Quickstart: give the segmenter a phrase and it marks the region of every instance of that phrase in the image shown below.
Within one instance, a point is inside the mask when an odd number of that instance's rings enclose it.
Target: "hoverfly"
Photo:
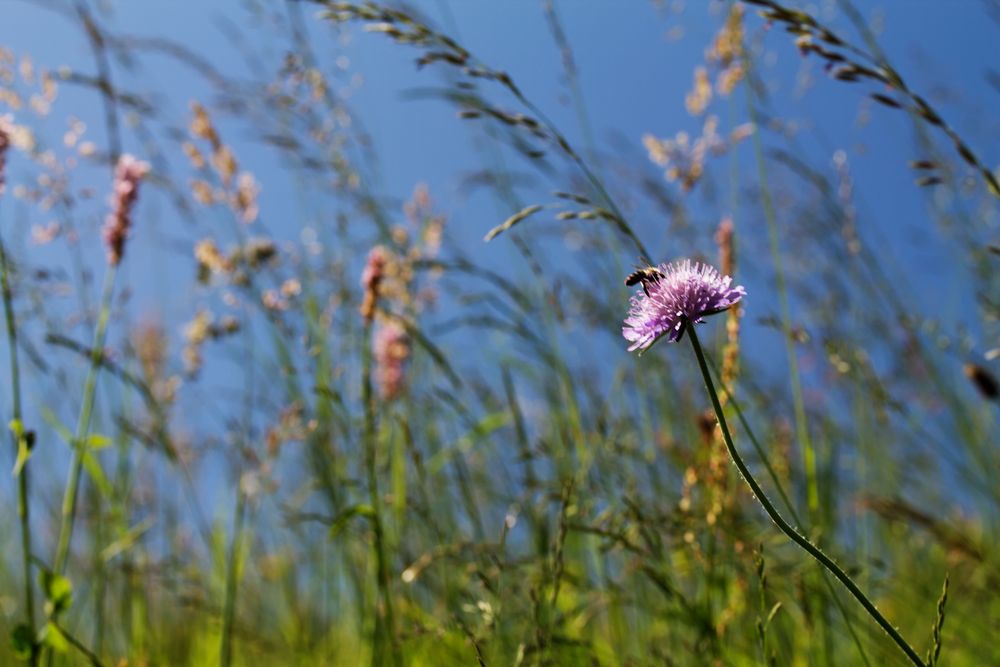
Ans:
[[[626,286],[631,287],[637,284],[641,285],[647,297],[649,297],[648,286],[657,283],[664,278],[664,274],[655,266],[647,265],[647,266],[639,268],[627,276],[624,281]]]

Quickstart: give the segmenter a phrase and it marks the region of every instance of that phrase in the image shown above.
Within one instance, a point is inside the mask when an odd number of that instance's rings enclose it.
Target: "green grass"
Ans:
[[[143,261],[129,252],[96,299],[91,278],[107,268],[96,244],[68,244],[79,323],[64,335],[34,248],[6,229],[18,210],[8,188],[0,201],[2,278],[10,353],[5,401],[14,452],[30,453],[0,524],[0,632],[17,640],[0,645],[0,662],[52,665],[703,665],[996,664],[1000,657],[993,635],[1000,613],[996,397],[962,373],[971,358],[987,376],[997,373],[981,353],[998,330],[985,212],[997,206],[977,157],[931,107],[899,80],[900,114],[932,149],[938,132],[959,153],[934,152],[935,172],[956,198],[933,201],[926,230],[954,248],[978,311],[924,320],[906,304],[905,267],[852,238],[850,225],[875,227],[855,202],[846,160],[833,172],[812,165],[795,139],[769,130],[760,119],[775,116],[760,80],[762,21],[746,11],[738,50],[746,78],[728,102],[729,132],[746,116],[761,125],[749,145],[728,145],[730,163],[709,157],[693,193],[665,180],[657,167],[601,160],[558,12],[544,14],[567,70],[579,132],[557,126],[505,71],[403,10],[322,2],[317,19],[293,1],[286,6],[293,58],[278,76],[288,97],[218,86],[247,104],[248,115],[298,180],[301,197],[288,205],[298,241],[273,243],[251,213],[254,194],[238,177],[240,152],[215,108],[165,122],[114,86],[104,41],[87,32],[98,59],[108,136],[133,130],[185,165],[158,164],[142,187],[135,226],[146,224],[146,199],[159,198],[200,221],[190,240],[198,245],[198,280],[172,277],[169,286],[212,319],[150,323],[120,301]],[[502,263],[454,241],[441,204],[417,188],[402,212],[378,187],[378,162],[357,122],[317,137],[343,109],[330,91],[316,26],[357,30],[359,24],[443,74],[437,94],[461,111],[455,128],[473,135],[496,211],[481,226]],[[621,282],[641,254],[661,245],[663,229],[641,223],[640,212],[661,208],[670,215],[670,248],[715,262],[714,219],[734,217],[737,280],[775,278],[777,290],[748,295],[738,333],[722,314],[700,328],[694,352],[662,342],[641,356],[625,354],[620,329],[630,296]],[[378,244],[388,259],[378,289],[359,288],[364,257]],[[826,35],[815,20],[766,2],[776,23]],[[831,34],[823,45],[864,62],[882,59]],[[69,230],[83,204],[66,197],[54,204]],[[386,327],[399,327],[402,342],[389,351],[372,347]],[[971,190],[949,175],[967,167],[982,176]],[[21,160],[42,169],[42,151],[17,149]],[[105,35],[80,3],[81,28]],[[391,387],[393,354],[405,380]],[[521,169],[533,174],[532,188],[518,186]],[[740,477],[756,477],[756,499]],[[581,151],[568,137],[588,136]]]

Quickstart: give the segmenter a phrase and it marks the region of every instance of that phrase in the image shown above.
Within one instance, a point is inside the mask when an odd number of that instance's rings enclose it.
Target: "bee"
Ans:
[[[657,268],[653,266],[645,266],[634,271],[625,278],[625,285],[631,287],[637,284],[641,285],[647,297],[649,297],[648,286],[657,283],[664,278],[664,274]]]

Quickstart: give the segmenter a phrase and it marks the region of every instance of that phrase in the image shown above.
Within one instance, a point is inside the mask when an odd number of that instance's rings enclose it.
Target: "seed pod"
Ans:
[[[900,108],[901,106],[897,101],[892,98],[885,95],[876,93],[871,95],[872,99],[873,99],[883,105],[893,108]]]
[[[974,167],[978,166],[978,162],[971,150],[964,143],[959,140],[956,140],[955,146],[957,150],[962,157],[969,165]]]
[[[987,369],[977,364],[971,363],[966,363],[963,369],[966,376],[973,384],[983,397],[995,401],[1000,399],[1000,381]]]

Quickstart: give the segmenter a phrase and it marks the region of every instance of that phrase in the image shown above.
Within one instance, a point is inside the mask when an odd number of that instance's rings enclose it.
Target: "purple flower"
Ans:
[[[742,299],[747,293],[742,286],[732,286],[732,278],[724,276],[711,266],[686,259],[678,263],[664,264],[649,268],[630,276],[630,283],[640,282],[643,290],[631,298],[629,313],[622,331],[624,337],[633,344],[627,350],[648,349],[660,336],[667,335],[669,341],[674,342],[680,341],[688,323],[700,323],[704,317],[727,309]],[[637,280],[632,277],[642,275]]]

